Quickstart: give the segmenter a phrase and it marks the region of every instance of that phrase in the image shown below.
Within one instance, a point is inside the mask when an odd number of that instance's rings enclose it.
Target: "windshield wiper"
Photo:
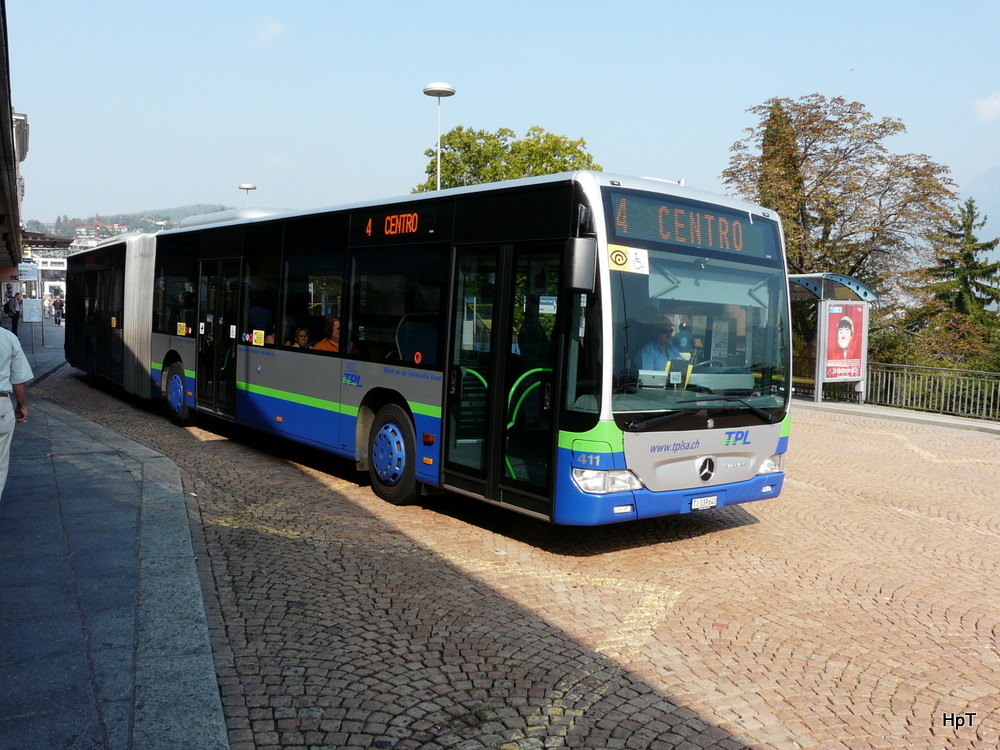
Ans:
[[[629,430],[635,432],[643,431],[669,421],[679,416],[691,413],[685,410],[683,411],[676,411],[650,419],[639,420],[635,420],[627,424]]]
[[[734,396],[705,396],[707,397],[679,401],[675,404],[699,403],[713,401],[723,401],[731,403],[738,403],[746,407],[758,417],[770,424],[781,421],[781,417],[775,416],[751,403],[742,397]],[[683,415],[689,415],[694,413],[688,410],[679,410],[653,418],[632,421],[627,424],[629,431],[638,432],[653,428]]]
[[[736,396],[719,396],[713,395],[699,398],[675,402],[679,404],[686,403],[698,403],[710,401],[724,401],[732,403],[738,403],[750,409],[754,414],[770,424],[781,421],[781,418],[771,414],[763,409],[751,403],[742,397]]]

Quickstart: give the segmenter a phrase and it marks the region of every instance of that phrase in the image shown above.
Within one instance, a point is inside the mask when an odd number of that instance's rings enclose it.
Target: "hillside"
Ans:
[[[225,210],[230,207],[219,204],[197,204],[165,209],[157,209],[125,214],[100,214],[96,217],[80,218],[58,217],[55,223],[45,223],[34,220],[24,220],[25,230],[60,236],[76,236],[78,228],[92,230],[98,218],[101,226],[125,225],[129,231],[155,232],[163,227],[164,223],[175,224],[181,220],[190,216]]]

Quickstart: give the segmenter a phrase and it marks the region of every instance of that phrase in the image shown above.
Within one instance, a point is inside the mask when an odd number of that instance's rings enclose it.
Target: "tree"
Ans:
[[[805,211],[803,190],[802,159],[795,132],[787,112],[779,100],[772,100],[768,117],[764,125],[761,148],[761,164],[758,176],[758,200],[761,205],[775,210],[784,218],[787,252],[790,257],[799,257],[802,253],[799,243]]]
[[[975,232],[985,227],[986,217],[980,218],[974,199],[968,199],[958,209],[953,220],[937,233],[934,264],[911,274],[916,303],[897,313],[901,323],[893,333],[880,333],[872,343],[884,362],[993,371],[1000,369],[1000,316],[994,307],[1000,302],[1000,262],[989,262],[983,256],[1000,245],[1000,238],[985,242],[979,242]]]
[[[940,232],[936,251],[936,263],[918,275],[927,281],[926,290],[948,310],[968,316],[977,322],[983,322],[988,318],[992,322],[996,317],[995,313],[988,311],[988,306],[1000,304],[1000,262],[987,262],[983,256],[992,251],[1000,244],[1000,238],[985,242],[979,242],[975,233],[986,225],[987,217],[980,218],[974,199],[969,198],[960,207],[953,223]]]
[[[513,130],[502,128],[495,133],[458,126],[441,137],[441,188],[458,187],[582,169],[601,170],[587,152],[584,139],[573,140],[552,134],[537,126],[530,128],[523,139],[518,140]],[[414,188],[413,192],[433,191],[436,187],[437,153],[433,148],[424,152],[430,159],[426,172],[428,179]]]
[[[887,138],[905,131],[905,126],[893,117],[876,120],[860,103],[813,94],[797,101],[776,98],[748,110],[761,118],[760,124],[747,130],[748,136],[734,145],[728,168],[723,173],[723,181],[744,198],[777,210],[785,226],[789,268],[794,273],[835,272],[855,277],[880,294],[896,290],[895,281],[926,258],[931,233],[949,218],[949,203],[955,199],[946,168],[919,154],[893,155],[883,143]]]

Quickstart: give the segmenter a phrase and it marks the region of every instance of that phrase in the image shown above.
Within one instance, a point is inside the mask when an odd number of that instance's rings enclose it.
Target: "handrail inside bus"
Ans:
[[[535,389],[541,385],[541,380],[533,383],[523,391],[512,411],[510,407],[517,389],[522,382],[530,376],[539,373],[543,374],[552,372],[552,368],[534,368],[527,371],[520,376],[511,387],[508,396],[508,408],[510,417],[505,429],[510,430],[515,423],[521,406],[528,395]],[[510,476],[514,479],[518,479],[509,460],[509,457],[505,450],[505,463]]]

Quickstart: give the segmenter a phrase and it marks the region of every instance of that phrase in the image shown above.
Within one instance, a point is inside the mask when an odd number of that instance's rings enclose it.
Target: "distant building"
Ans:
[[[72,252],[72,238],[24,231],[22,237],[23,257],[32,259],[39,266],[39,285],[41,296],[65,295],[66,283],[65,285],[67,263],[66,259]]]

